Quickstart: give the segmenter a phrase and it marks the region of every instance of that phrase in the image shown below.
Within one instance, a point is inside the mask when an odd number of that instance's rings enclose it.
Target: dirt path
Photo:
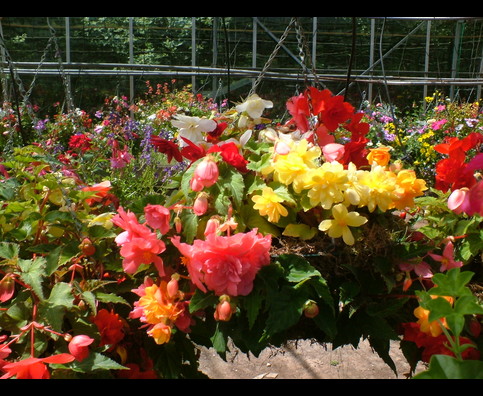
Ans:
[[[325,346],[304,340],[293,342],[283,348],[271,348],[264,351],[257,357],[232,350],[227,356],[227,362],[219,357],[215,351],[202,348],[200,362],[201,371],[213,379],[404,379],[406,374],[409,370],[409,366],[399,349],[398,343],[392,344],[390,354],[396,365],[398,372],[397,376],[377,354],[373,352],[367,341],[362,341],[357,349],[350,346],[346,346],[332,350],[331,345]],[[418,367],[417,372],[424,370],[424,366]]]

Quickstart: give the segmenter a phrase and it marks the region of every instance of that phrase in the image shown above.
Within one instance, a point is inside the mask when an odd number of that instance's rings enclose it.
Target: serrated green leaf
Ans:
[[[96,370],[122,370],[127,368],[118,363],[106,356],[100,353],[96,352],[91,352],[88,357],[80,362],[76,360],[68,364],[52,364],[51,366],[55,369],[63,368],[66,369],[70,369],[76,372],[85,373],[90,373]]]
[[[18,257],[19,253],[19,245],[15,243],[5,242],[0,242],[0,257],[8,259],[13,259]]]
[[[189,312],[192,313],[206,308],[215,305],[219,301],[218,297],[211,293],[204,293],[197,288],[191,299],[189,305]]]
[[[314,268],[307,260],[300,256],[291,254],[286,254],[278,256],[277,260],[282,266],[286,271],[286,279],[290,282],[300,283],[312,277],[321,275],[319,271]]]
[[[115,303],[124,304],[129,306],[130,304],[123,298],[115,294],[109,293],[95,292],[95,296],[100,302],[107,303]]]
[[[483,362],[478,360],[459,360],[451,356],[443,355],[432,355],[430,361],[428,370],[422,372],[415,375],[412,379],[483,379]]]
[[[309,226],[305,224],[288,224],[282,233],[282,235],[286,236],[299,238],[303,240],[309,240],[313,238],[318,232],[317,228]]]
[[[33,260],[19,260],[18,264],[21,271],[20,277],[22,281],[32,287],[32,289],[40,300],[45,299],[42,284],[45,275],[45,271],[46,261],[44,257],[38,257]]]
[[[461,271],[460,268],[452,268],[444,274],[439,272],[432,277],[432,280],[436,286],[429,290],[428,292],[433,295],[457,297],[472,294],[470,289],[466,287],[466,286],[474,275],[474,273],[470,271]]]

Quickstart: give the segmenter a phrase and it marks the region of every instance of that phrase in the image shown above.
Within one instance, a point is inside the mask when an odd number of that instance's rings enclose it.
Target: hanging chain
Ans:
[[[280,38],[269,58],[265,64],[262,70],[258,76],[250,91],[248,97],[255,93],[256,89],[261,81],[266,72],[269,68],[286,38],[293,24],[294,24],[297,18],[293,17],[292,18],[284,32]]]
[[[314,81],[314,85],[320,86],[321,84],[318,78],[315,70],[315,66],[311,58],[308,56],[309,52],[305,34],[303,30],[300,22],[298,18],[295,18],[295,24],[296,34],[299,52],[299,56],[301,60],[303,71],[304,69],[304,80],[307,87],[311,85],[308,80],[308,76],[310,73],[309,68],[307,67],[306,56],[310,63],[311,67],[311,71]]]
[[[74,110],[73,100],[71,94],[70,85],[65,72],[61,55],[61,53],[56,36],[55,30],[50,23],[49,18],[47,18],[47,23],[50,29],[51,34],[53,41],[55,45],[55,55],[58,60],[60,73],[63,84],[65,89],[67,105],[68,111],[70,112]]]

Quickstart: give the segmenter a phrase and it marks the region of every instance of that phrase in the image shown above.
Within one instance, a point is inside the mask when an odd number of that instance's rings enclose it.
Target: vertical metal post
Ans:
[[[133,36],[133,27],[134,23],[133,21],[133,17],[129,17],[129,63],[132,64],[134,63],[134,55]],[[134,76],[130,75],[129,79],[130,85],[130,104],[132,105],[134,102]]]
[[[193,72],[196,65],[196,17],[192,17],[192,38],[191,42],[192,46],[192,62]],[[192,92],[196,92],[196,78],[194,73],[192,76]]]
[[[219,17],[213,17],[213,24],[212,33],[213,37],[212,42],[213,47],[212,62],[212,67],[216,67],[217,65],[218,53],[218,29]],[[214,99],[216,99],[215,94],[216,96],[217,88],[217,79],[215,74],[212,79],[212,87],[213,95]]]
[[[374,43],[375,33],[375,19],[371,17],[370,40],[370,41],[369,64],[371,72],[371,77],[373,73],[374,58],[375,42]],[[373,91],[373,84],[370,82],[368,85],[368,101],[370,105],[372,101]]]
[[[481,81],[481,80],[483,77],[483,48],[481,57],[480,68],[478,79]],[[477,87],[477,95],[476,99],[479,103],[481,95],[482,87],[483,86],[479,85]]]
[[[3,66],[0,67],[0,72],[2,80],[1,82],[2,86],[3,96],[3,101],[5,102],[9,101],[8,94],[8,88],[7,86],[8,82],[7,77],[3,70]],[[4,47],[2,45],[0,53],[1,57],[1,61],[6,64],[6,56]],[[1,21],[2,17],[0,17],[0,35],[3,43],[4,36],[3,38],[3,29]]]
[[[252,17],[252,68],[256,70],[257,62],[257,46],[258,26],[257,19],[256,17]],[[255,83],[256,79],[254,77],[252,80],[252,87]]]
[[[456,24],[456,30],[455,34],[453,50],[453,54],[451,72],[451,78],[455,78],[457,74],[457,68],[459,60],[459,48],[461,40],[461,36],[463,24],[462,21],[458,20]],[[451,84],[450,91],[450,100],[454,100],[454,94],[455,86]]]
[[[431,21],[429,20],[427,21],[426,36],[425,57],[425,79],[427,79],[429,75],[428,76],[429,68],[429,61],[430,45],[431,25]],[[426,107],[426,103],[425,99],[428,95],[427,96],[428,92],[427,93],[428,88],[426,84],[425,84],[423,88],[423,104],[424,108]]]
[[[71,59],[70,36],[70,17],[65,17],[65,29],[66,51],[66,63],[70,65]],[[71,84],[71,78],[70,74],[67,74],[66,79],[67,88],[69,97],[71,97],[72,93]]]
[[[317,70],[316,61],[317,41],[317,17],[313,17],[312,36],[312,60],[313,70]]]

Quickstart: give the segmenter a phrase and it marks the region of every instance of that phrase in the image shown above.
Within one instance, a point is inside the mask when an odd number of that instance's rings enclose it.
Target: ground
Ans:
[[[397,376],[391,369],[371,348],[366,340],[361,342],[356,350],[351,346],[345,346],[332,350],[331,345],[323,345],[306,340],[295,341],[282,348],[269,348],[265,350],[257,357],[239,352],[235,349],[229,352],[225,361],[212,349],[201,348],[200,370],[212,379],[386,379],[405,379],[410,367],[396,343],[392,343],[390,354],[397,368]],[[417,368],[416,373],[426,368],[422,365]]]

